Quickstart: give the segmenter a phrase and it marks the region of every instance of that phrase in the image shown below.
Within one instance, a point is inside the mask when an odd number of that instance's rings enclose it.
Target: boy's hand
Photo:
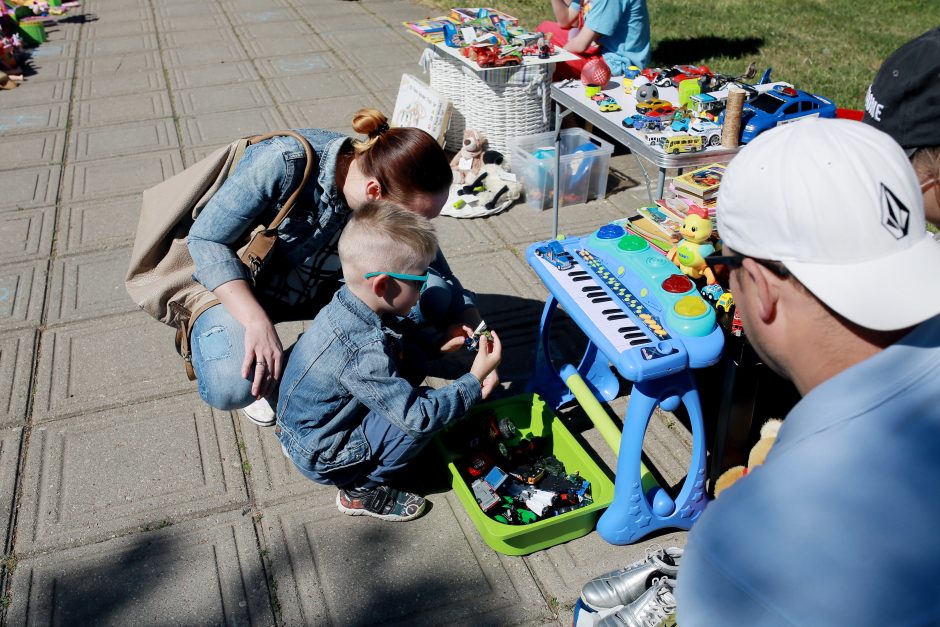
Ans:
[[[448,338],[440,349],[442,353],[447,353],[456,351],[465,346],[465,338],[472,337],[473,329],[465,325],[455,324],[447,328],[446,337]]]
[[[481,392],[485,400],[498,381],[498,377],[490,377],[501,362],[502,354],[501,343],[495,331],[490,331],[490,337],[482,334],[479,339],[479,349],[470,370],[481,382]]]

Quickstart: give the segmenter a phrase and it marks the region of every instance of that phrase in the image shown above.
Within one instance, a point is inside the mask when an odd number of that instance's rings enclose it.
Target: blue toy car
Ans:
[[[573,259],[557,240],[552,240],[544,245],[536,248],[534,252],[535,255],[541,257],[556,267],[558,270],[562,271],[572,268],[574,263]]]
[[[628,128],[632,128],[639,131],[645,130],[650,131],[664,131],[666,126],[666,121],[660,117],[653,117],[641,114],[636,114],[622,119],[622,125]]]
[[[742,121],[743,128],[741,143],[751,142],[759,133],[779,125],[793,122],[802,118],[813,117],[835,118],[836,105],[825,98],[783,85],[778,85],[772,90],[759,94],[743,104]]]

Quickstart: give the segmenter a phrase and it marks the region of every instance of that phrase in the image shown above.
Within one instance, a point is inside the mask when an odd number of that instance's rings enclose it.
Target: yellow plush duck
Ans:
[[[667,253],[667,258],[678,266],[683,273],[693,279],[698,279],[704,275],[708,284],[714,284],[716,280],[713,272],[705,263],[704,258],[714,252],[714,246],[709,242],[713,229],[711,220],[696,214],[690,214],[684,219],[680,232],[683,239]]]

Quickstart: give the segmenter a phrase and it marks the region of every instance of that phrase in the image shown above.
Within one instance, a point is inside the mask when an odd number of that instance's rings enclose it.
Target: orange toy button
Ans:
[[[674,308],[677,313],[683,316],[690,317],[696,317],[704,314],[707,310],[707,306],[702,299],[692,295],[681,298],[675,305]]]
[[[693,288],[692,281],[686,276],[677,274],[673,274],[663,281],[662,287],[666,292],[679,294],[687,292]]]

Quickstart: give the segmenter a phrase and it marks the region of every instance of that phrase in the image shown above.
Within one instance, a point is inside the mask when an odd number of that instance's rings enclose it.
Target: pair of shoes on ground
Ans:
[[[426,499],[419,495],[392,488],[385,485],[381,485],[371,488],[347,488],[339,490],[336,499],[336,503],[339,511],[352,516],[366,515],[388,521],[402,522],[412,520],[420,516],[426,507]]]
[[[274,410],[266,398],[261,398],[241,410],[252,423],[261,427],[269,427],[274,425],[276,421],[276,415]]]
[[[602,620],[599,625],[639,627],[658,624],[660,620],[675,611],[675,603],[672,593],[683,550],[678,548],[663,548],[658,545],[650,545],[644,558],[624,568],[607,573],[588,581],[582,589],[581,598],[585,605],[596,611],[624,606],[619,610]]]

